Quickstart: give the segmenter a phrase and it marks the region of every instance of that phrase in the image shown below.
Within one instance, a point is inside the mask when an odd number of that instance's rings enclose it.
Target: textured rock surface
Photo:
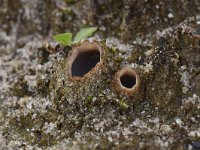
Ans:
[[[31,1],[21,0],[17,2],[9,1],[0,1],[3,7],[0,11],[0,21],[2,25],[0,29],[0,125],[0,149],[7,149],[33,148],[66,149],[140,149],[144,148],[151,149],[169,148],[174,149],[188,149],[195,148],[200,140],[200,68],[199,26],[200,18],[197,14],[200,6],[198,1],[194,1],[191,5],[189,1],[182,2],[174,1],[168,4],[156,2],[143,1],[139,2],[129,1],[124,2],[104,1],[49,1],[41,2],[37,0]],[[52,54],[42,45],[45,40],[51,41],[51,36],[57,32],[63,32],[67,30],[75,32],[83,25],[98,25],[100,31],[88,41],[98,41],[106,51],[103,56],[104,64],[98,69],[93,71],[89,77],[79,81],[71,80],[69,74],[69,62],[72,52],[72,48],[60,47],[57,53]],[[116,72],[127,66],[131,66],[136,70],[140,78],[140,91],[133,96],[127,97],[113,88],[113,79]],[[130,44],[125,44],[124,40],[128,40]],[[185,10],[182,14],[178,9]],[[142,13],[145,17],[138,18]],[[160,10],[149,9],[153,7]],[[112,34],[120,38],[112,37]]]
[[[157,0],[143,0],[139,1],[135,0],[123,0],[119,1],[111,0],[71,0],[48,0],[44,1],[34,0],[30,1],[24,0],[14,1],[16,0],[1,0],[0,20],[0,24],[3,24],[2,28],[8,32],[11,32],[16,23],[19,22],[19,29],[20,35],[38,33],[44,37],[46,37],[52,33],[67,31],[76,32],[83,26],[93,25],[99,27],[99,35],[104,35],[104,37],[109,37],[113,35],[130,42],[137,39],[138,42],[144,41],[149,42],[153,35],[160,32],[166,28],[170,28],[189,18],[195,21],[199,18],[197,16],[200,9],[200,0],[194,0],[193,1],[187,0],[184,1],[180,0],[170,0],[165,2]]]

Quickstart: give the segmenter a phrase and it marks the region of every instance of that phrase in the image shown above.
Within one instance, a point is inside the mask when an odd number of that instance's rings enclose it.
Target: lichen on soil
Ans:
[[[169,4],[163,2],[137,1],[92,1],[88,0],[78,1],[73,0],[44,2],[37,0],[32,1],[22,0],[17,1],[9,0],[0,2],[4,8],[0,10],[0,53],[0,149],[198,149],[200,141],[200,35],[200,17],[198,13],[200,6],[199,1],[193,1],[192,6],[190,1],[173,1]],[[85,43],[96,43],[103,48],[100,65],[80,80],[72,79],[69,72],[69,63],[74,49]],[[54,34],[68,30],[74,32],[80,28],[82,23],[84,26],[95,25],[99,27],[99,31],[92,37],[87,40],[69,47],[59,46],[51,39]],[[129,97],[122,91],[115,89],[115,73],[126,67],[134,68],[140,80],[139,89]],[[52,47],[56,47],[57,52],[52,52],[45,46],[46,40]],[[179,12],[180,8],[187,11]],[[144,17],[138,18],[141,13]],[[151,6],[156,8],[151,10]],[[145,7],[147,11],[142,11]],[[138,9],[134,9],[137,5]]]

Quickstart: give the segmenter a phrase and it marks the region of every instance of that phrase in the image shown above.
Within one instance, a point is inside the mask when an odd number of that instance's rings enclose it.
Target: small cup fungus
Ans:
[[[117,91],[120,92],[124,93],[127,96],[132,96],[133,94],[139,90],[139,78],[136,71],[130,67],[126,67],[122,69],[115,74],[115,77],[113,83],[114,81],[114,86]]]

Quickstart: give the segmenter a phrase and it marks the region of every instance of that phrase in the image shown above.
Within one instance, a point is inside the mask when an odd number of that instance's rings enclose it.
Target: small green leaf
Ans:
[[[87,27],[89,28],[84,28],[79,31],[76,35],[74,39],[74,43],[77,43],[81,41],[81,40],[86,38],[92,35],[97,29],[97,27]]]
[[[71,46],[72,42],[72,33],[64,33],[62,34],[58,34],[53,37],[53,39],[63,45],[67,46]]]

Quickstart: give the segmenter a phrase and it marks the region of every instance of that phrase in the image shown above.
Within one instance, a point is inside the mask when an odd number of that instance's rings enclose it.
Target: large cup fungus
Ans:
[[[86,41],[77,46],[75,46],[72,50],[72,54],[69,61],[69,73],[72,78],[80,79],[84,77],[89,77],[91,73],[98,69],[99,69],[100,65],[101,67],[103,54],[104,53],[103,49],[99,43],[97,42],[92,42]]]

